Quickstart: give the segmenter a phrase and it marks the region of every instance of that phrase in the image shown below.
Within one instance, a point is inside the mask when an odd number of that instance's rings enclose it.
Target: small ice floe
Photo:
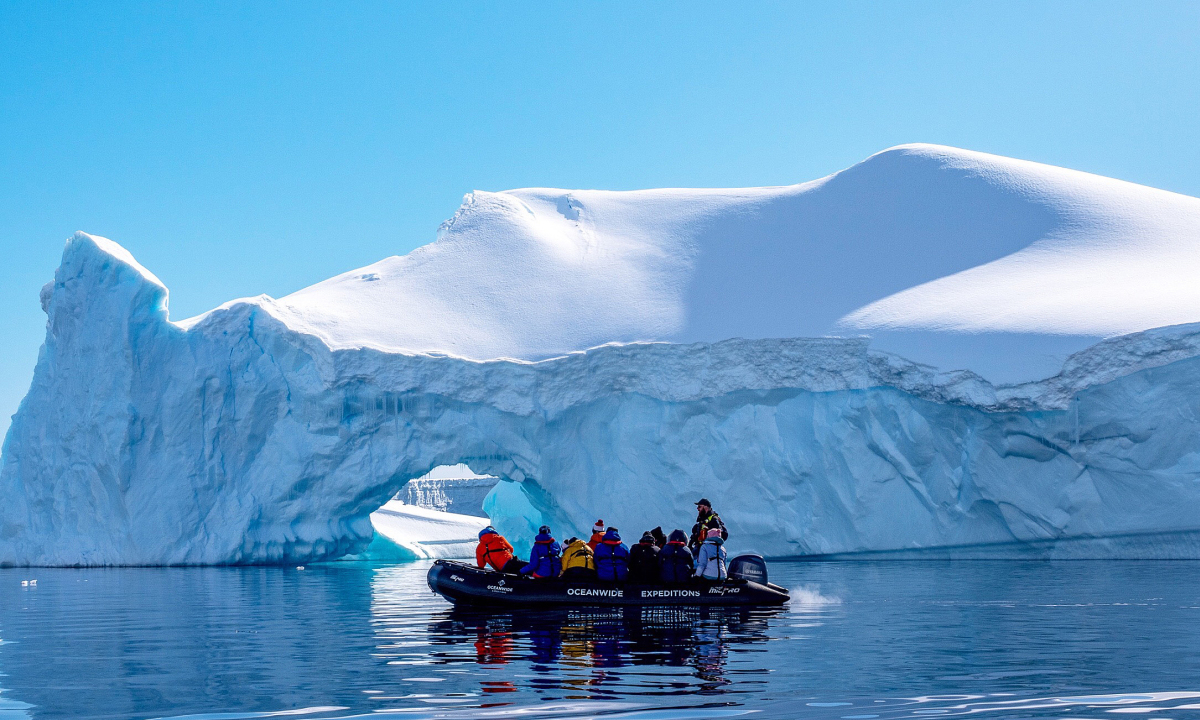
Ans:
[[[305,566],[301,565],[296,567],[297,570],[305,570]]]
[[[32,580],[21,580],[21,587],[37,587],[37,579]]]

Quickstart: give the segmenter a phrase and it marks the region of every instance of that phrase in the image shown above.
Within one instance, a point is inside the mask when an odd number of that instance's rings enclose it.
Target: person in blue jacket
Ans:
[[[669,536],[666,545],[660,552],[658,557],[661,581],[665,583],[678,583],[687,582],[693,576],[694,566],[694,558],[687,546],[688,538],[687,534],[681,529],[676,529]]]
[[[600,580],[617,581],[623,581],[627,579],[629,550],[622,542],[617,528],[609,527],[602,540],[597,546],[594,552],[597,573]]]
[[[558,543],[554,539],[548,526],[543,525],[539,529],[532,550],[529,563],[520,570],[522,575],[530,574],[535,578],[555,578],[559,576],[561,569],[561,549]]]

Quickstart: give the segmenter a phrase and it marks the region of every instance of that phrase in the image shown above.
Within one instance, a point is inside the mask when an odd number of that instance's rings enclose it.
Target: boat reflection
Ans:
[[[657,667],[690,668],[698,683],[684,683],[688,692],[717,693],[730,683],[724,668],[731,648],[764,643],[768,640],[768,623],[781,609],[663,607],[659,608],[578,608],[553,611],[497,612],[457,608],[449,610],[429,626],[428,634],[433,645],[455,648],[469,642],[474,646],[474,663],[491,667],[521,660],[534,672],[546,675],[525,680],[526,685],[551,685],[565,689],[571,686],[594,693],[609,681],[623,681],[619,670]],[[482,693],[512,692],[516,689],[510,681],[481,681]],[[464,655],[451,648],[439,655],[447,662],[463,662]]]

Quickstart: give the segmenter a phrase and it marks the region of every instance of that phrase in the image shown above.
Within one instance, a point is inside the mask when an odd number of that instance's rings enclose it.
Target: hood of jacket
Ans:
[[[615,528],[609,528],[606,532],[603,538],[603,542],[608,543],[616,542],[617,543],[621,542],[621,538],[618,532]]]
[[[718,546],[723,545],[724,541],[721,537],[717,536],[718,537],[708,538],[704,541],[706,545],[707,544],[712,544]]]
[[[688,539],[687,533],[679,529],[675,529],[668,537],[668,541],[678,543],[686,543]]]
[[[549,544],[555,541],[552,535],[544,533],[539,533],[535,539],[535,543],[542,544]]]

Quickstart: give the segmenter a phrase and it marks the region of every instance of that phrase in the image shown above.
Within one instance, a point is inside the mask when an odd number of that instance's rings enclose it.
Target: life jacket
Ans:
[[[726,557],[726,552],[723,547],[723,540],[717,537],[706,540],[701,546],[696,562],[696,569],[697,575],[709,579],[719,579],[723,580],[727,578]]]
[[[721,530],[721,537],[723,541],[728,539],[728,531],[719,516],[716,512],[711,512],[706,516],[698,519],[697,523],[693,526],[692,531],[691,540],[689,544],[693,552],[697,552],[699,548],[706,540],[708,531],[715,528]]]
[[[630,549],[629,556],[629,573],[628,577],[631,582],[650,583],[658,582],[659,576],[659,566],[658,559],[659,549],[651,542],[639,542]]]
[[[562,560],[563,572],[569,569],[577,567],[595,571],[595,565],[593,553],[590,547],[581,540],[577,540],[564,548]]]
[[[540,533],[536,536],[529,563],[521,570],[521,574],[530,574],[538,578],[548,578],[557,577],[561,570],[561,548],[551,535]]]
[[[628,548],[622,543],[618,534],[610,528],[606,533],[603,541],[596,547],[595,554],[596,569],[600,580],[626,580],[628,573],[628,561],[629,553]]]
[[[694,558],[686,546],[685,536],[680,531],[679,538],[670,540],[660,552],[658,557],[661,582],[669,583],[678,583],[685,582],[693,576],[694,568]]]
[[[506,563],[514,558],[513,548],[504,537],[496,533],[486,533],[480,539],[476,551],[477,567],[482,568],[490,564],[494,570],[501,571]]]

